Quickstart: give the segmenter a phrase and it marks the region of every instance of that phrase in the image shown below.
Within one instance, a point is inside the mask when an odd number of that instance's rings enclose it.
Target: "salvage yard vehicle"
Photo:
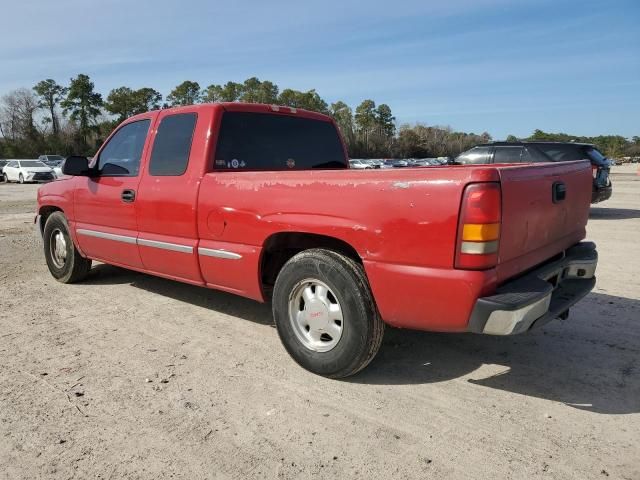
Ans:
[[[5,182],[16,182],[20,183],[31,182],[46,182],[54,180],[55,176],[52,169],[43,163],[37,160],[9,160],[3,169],[3,177]]]
[[[568,309],[594,287],[597,256],[594,243],[583,242],[591,195],[591,165],[583,161],[523,165],[482,165],[417,168],[352,170],[339,132],[331,117],[298,109],[257,104],[219,103],[166,109],[133,116],[117,127],[90,163],[85,157],[68,157],[63,168],[66,178],[39,188],[36,224],[42,236],[46,262],[53,277],[64,283],[79,282],[88,275],[93,260],[188,283],[234,293],[262,302],[271,301],[277,331],[287,351],[303,368],[334,379],[355,374],[371,361],[381,345],[385,324],[418,330],[506,335],[524,332],[568,313]]]
[[[612,186],[609,174],[612,162],[608,159],[592,144],[569,142],[522,141],[524,142],[495,142],[479,145],[458,155],[453,163],[460,164],[508,163],[555,162],[581,160],[589,160],[592,165],[593,182],[591,203],[597,203],[609,199],[612,193]]]
[[[66,158],[60,155],[40,155],[38,159],[40,161],[47,165],[52,167],[56,165],[59,165]]]
[[[369,164],[364,160],[356,159],[351,159],[350,158],[349,163],[350,168],[355,169],[373,169],[373,166]]]

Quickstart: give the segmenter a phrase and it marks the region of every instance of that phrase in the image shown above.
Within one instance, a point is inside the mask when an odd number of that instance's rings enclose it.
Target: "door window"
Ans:
[[[149,169],[149,173],[153,176],[180,176],[186,171],[197,117],[195,113],[170,115],[162,119],[155,138]]]
[[[119,129],[110,139],[100,153],[97,162],[97,167],[101,176],[137,176],[138,174],[142,152],[151,120],[142,120],[127,124]]]
[[[527,146],[523,149],[521,158],[523,163],[532,163],[549,162],[550,160],[549,158],[532,146]]]
[[[589,157],[581,150],[580,146],[576,145],[554,144],[542,144],[536,146],[553,161],[567,161],[587,159]]]
[[[494,163],[520,163],[520,158],[522,147],[520,146],[496,146],[494,156]]]

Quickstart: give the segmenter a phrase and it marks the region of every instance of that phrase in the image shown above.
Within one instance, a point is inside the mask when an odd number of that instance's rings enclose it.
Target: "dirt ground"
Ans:
[[[640,179],[636,166],[615,167],[613,199],[592,208],[587,237],[597,242],[600,255],[597,288],[573,309],[568,321],[555,321],[536,332],[514,337],[436,334],[388,329],[379,355],[363,373],[345,381],[326,380],[301,370],[286,354],[273,328],[270,307],[234,296],[101,265],[95,266],[87,282],[61,286],[49,275],[32,225],[37,185],[0,184],[0,478],[190,478],[456,478],[640,479]]]

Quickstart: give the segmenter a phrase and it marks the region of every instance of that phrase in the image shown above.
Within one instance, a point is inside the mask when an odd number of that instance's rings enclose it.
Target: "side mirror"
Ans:
[[[87,158],[83,156],[70,156],[65,160],[62,171],[64,175],[81,176],[90,176],[91,172],[89,168],[89,162]]]

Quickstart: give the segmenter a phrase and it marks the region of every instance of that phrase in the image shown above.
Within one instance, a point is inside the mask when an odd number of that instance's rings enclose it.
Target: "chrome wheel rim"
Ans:
[[[60,229],[56,229],[51,233],[50,250],[51,258],[54,264],[57,268],[61,268],[65,265],[67,257],[67,244],[66,239],[64,235]]]
[[[292,290],[289,300],[289,318],[296,337],[307,349],[318,352],[328,352],[337,346],[343,333],[344,327],[343,312],[337,297],[324,282],[314,279],[306,279],[296,284]]]

